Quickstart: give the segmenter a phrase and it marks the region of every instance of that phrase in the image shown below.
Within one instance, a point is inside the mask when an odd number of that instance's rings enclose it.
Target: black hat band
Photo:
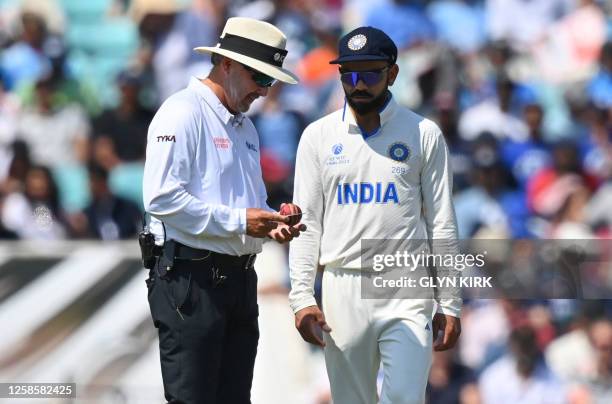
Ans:
[[[261,61],[278,67],[282,67],[282,64],[287,54],[287,50],[270,46],[244,37],[230,34],[226,34],[223,38],[220,39],[219,48],[235,52]]]

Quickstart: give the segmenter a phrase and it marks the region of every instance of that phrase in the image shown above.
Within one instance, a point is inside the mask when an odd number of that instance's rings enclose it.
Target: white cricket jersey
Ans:
[[[380,114],[381,128],[374,134],[365,138],[356,122],[351,110],[347,107],[326,116],[308,126],[303,133],[298,148],[295,174],[294,201],[303,211],[303,222],[308,229],[290,244],[291,293],[290,300],[294,312],[316,303],[312,293],[317,265],[360,270],[361,239],[457,239],[457,228],[452,199],[452,174],[447,147],[442,133],[435,123],[399,105],[391,98]],[[440,301],[440,311],[453,315],[459,315],[461,301]]]
[[[149,127],[143,185],[143,195],[145,210],[151,214],[151,231],[155,234],[157,243],[161,244],[164,238],[163,221],[166,239],[173,239],[191,247],[210,250],[235,256],[261,252],[262,239],[246,236],[246,207],[272,210],[266,205],[267,195],[261,172],[258,134],[252,122],[242,114],[232,115],[219,100],[212,90],[193,76],[187,88],[169,97],[158,110]]]

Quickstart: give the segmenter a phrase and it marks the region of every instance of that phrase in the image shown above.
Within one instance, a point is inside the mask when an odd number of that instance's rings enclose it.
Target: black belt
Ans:
[[[197,249],[172,240],[164,242],[164,246],[156,246],[154,250],[154,254],[159,257],[163,254],[166,249],[170,250],[174,249],[173,257],[176,259],[197,261],[212,258],[215,264],[220,266],[235,267],[246,269],[250,269],[254,264],[256,258],[256,254],[251,254],[239,256],[234,256],[220,253],[204,249]]]

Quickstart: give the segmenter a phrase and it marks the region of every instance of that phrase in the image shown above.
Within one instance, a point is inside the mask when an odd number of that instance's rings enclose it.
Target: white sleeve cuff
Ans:
[[[247,228],[246,208],[237,209],[239,210],[239,217],[238,234],[246,234]]]
[[[460,318],[462,303],[462,299],[442,299],[437,302],[437,308],[436,312],[455,317]]]
[[[317,304],[316,299],[311,295],[303,298],[301,298],[295,301],[291,301],[290,304],[292,310],[294,314],[298,312],[300,310],[307,307],[313,306],[317,306]]]

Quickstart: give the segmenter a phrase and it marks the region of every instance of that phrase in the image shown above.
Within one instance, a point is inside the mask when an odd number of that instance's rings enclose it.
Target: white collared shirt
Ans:
[[[262,239],[246,236],[246,208],[260,208],[271,210],[266,204],[267,195],[261,172],[258,134],[250,119],[241,114],[234,116],[225,107],[210,88],[193,76],[188,87],[168,98],[159,109],[149,127],[143,185],[143,195],[145,210],[152,215],[150,227],[160,245],[164,239],[164,226],[166,240],[173,239],[191,247],[210,250],[235,256],[261,252]]]
[[[391,98],[380,114],[381,127],[373,134],[365,136],[358,126],[351,110],[347,107],[323,117],[306,128],[300,140],[297,154],[293,200],[303,211],[302,223],[306,224],[308,230],[290,244],[291,293],[290,300],[294,312],[316,303],[312,294],[317,265],[357,270],[361,268],[361,239],[386,239],[457,240],[457,228],[452,199],[452,175],[447,147],[443,135],[435,123],[399,105]],[[456,316],[460,314],[461,301],[441,299],[439,311]]]

